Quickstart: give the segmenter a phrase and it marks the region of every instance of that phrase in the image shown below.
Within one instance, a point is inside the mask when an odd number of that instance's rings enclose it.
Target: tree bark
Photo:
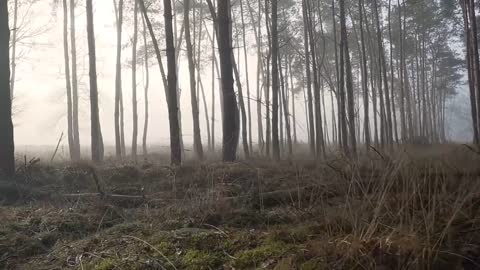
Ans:
[[[348,104],[349,143],[350,143],[349,147],[352,155],[356,156],[356,143],[355,122],[355,118],[354,103],[352,70],[350,56],[349,52],[347,30],[346,26],[345,5],[345,0],[340,0],[340,12],[341,30],[341,34],[343,49],[345,56],[345,62],[346,84]]]
[[[280,160],[279,132],[279,128],[278,124],[279,120],[279,81],[278,58],[278,51],[279,47],[278,42],[278,20],[277,1],[271,1],[272,27],[271,31],[272,41],[272,106],[272,151],[274,160]]]
[[[309,35],[308,28],[309,30],[308,13],[307,0],[302,0],[303,19],[304,35],[305,64],[307,85],[306,89],[307,91],[308,114],[309,134],[309,138],[310,152],[312,156],[315,156],[316,148],[315,134],[314,115],[313,110],[312,85],[311,81],[310,56]]]
[[[363,70],[362,79],[363,96],[364,118],[364,133],[366,150],[369,151],[371,145],[370,130],[369,105],[368,82],[367,56],[366,50],[364,33],[363,22],[363,0],[358,0],[359,10],[359,23],[360,31],[362,62],[362,72]]]
[[[231,162],[236,160],[238,122],[235,120],[237,117],[237,102],[234,89],[232,53],[232,39],[230,13],[231,3],[230,5],[230,0],[218,0],[217,5],[217,16],[216,21],[218,32],[218,39],[221,73],[222,82],[223,104],[224,117],[223,118],[223,147],[222,154],[224,162]]]
[[[132,130],[133,128],[132,135],[132,147],[131,154],[135,164],[137,160],[138,128],[138,121],[137,86],[137,53],[138,31],[138,1],[134,0],[134,15],[133,13],[134,21],[133,37],[132,46],[132,119],[133,125]],[[149,48],[145,47],[145,51]]]
[[[203,158],[203,148],[201,138],[199,118],[199,110],[198,106],[196,86],[195,75],[195,65],[193,57],[193,50],[191,37],[190,22],[190,0],[184,0],[184,13],[185,35],[187,51],[188,64],[189,68],[190,80],[190,91],[192,111],[193,126],[194,140],[194,149],[195,155],[197,159],[202,160]]]
[[[71,63],[72,67],[71,71],[72,95],[72,121],[73,137],[74,149],[75,151],[73,156],[74,160],[80,160],[81,156],[80,136],[79,125],[79,107],[78,84],[77,61],[76,39],[75,6],[75,0],[70,0],[70,22],[71,54]]]
[[[248,59],[246,39],[246,34],[244,14],[243,2],[244,1],[240,0],[239,4],[240,6],[241,17],[242,29],[243,51],[245,62],[245,73],[247,93],[247,109],[248,135],[249,149],[251,150],[253,149],[252,126],[251,102],[250,88],[249,75],[249,70]]]
[[[0,174],[4,174],[7,176],[12,176],[15,172],[14,143],[12,116],[12,109],[10,85],[10,63],[9,46],[10,32],[8,20],[8,1],[1,1],[0,4]]]
[[[144,70],[145,74],[144,89],[144,123],[142,141],[143,154],[146,159],[148,154],[147,141],[148,134],[149,116],[149,100],[148,96],[150,79],[149,70],[149,56],[148,52],[147,33],[145,18],[143,21],[143,41],[145,49],[144,56]]]
[[[116,56],[116,63],[115,86],[115,110],[114,114],[115,128],[115,137],[116,155],[117,159],[121,159],[123,157],[122,150],[121,119],[120,121],[121,99],[122,86],[121,69],[121,49],[122,35],[123,13],[123,0],[119,0],[118,7],[116,0],[114,0],[114,4],[116,16],[117,39]]]
[[[63,36],[64,58],[64,67],[66,87],[67,101],[67,136],[70,156],[71,160],[74,160],[74,156],[75,150],[73,134],[72,121],[72,91],[71,87],[70,66],[69,56],[68,35],[68,9],[67,0],[62,0],[63,14]]]
[[[18,12],[18,0],[14,0],[13,21],[13,26],[11,38],[12,47],[11,50],[11,55],[10,86],[10,97],[11,101],[13,101],[15,88],[16,76],[16,52],[17,44]]]
[[[97,72],[96,71],[96,52],[95,43],[94,22],[93,13],[92,0],[86,0],[87,31],[89,58],[89,68],[90,90],[90,98],[91,120],[91,145],[92,159],[95,163],[99,163],[103,161],[104,155],[104,148],[100,122],[98,100]]]
[[[168,109],[169,113],[170,135],[171,161],[171,165],[180,165],[182,158],[180,136],[180,129],[178,113],[177,86],[177,82],[176,65],[173,28],[172,23],[172,9],[171,0],[164,0],[165,35],[166,41],[167,62],[168,72],[168,82],[166,86],[166,91],[168,94]]]

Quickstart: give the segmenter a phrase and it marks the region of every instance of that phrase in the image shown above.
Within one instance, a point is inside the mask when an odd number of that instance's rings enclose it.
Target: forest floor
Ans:
[[[29,161],[20,167],[15,181],[0,181],[0,269],[206,269],[439,269],[480,269],[480,154],[473,149],[460,145],[403,147],[389,153],[373,150],[355,162],[334,154],[319,163],[298,160],[276,164],[262,159],[228,164],[219,163],[189,164],[176,168],[143,162],[138,166],[111,164],[93,169],[87,164],[62,164],[48,165]]]

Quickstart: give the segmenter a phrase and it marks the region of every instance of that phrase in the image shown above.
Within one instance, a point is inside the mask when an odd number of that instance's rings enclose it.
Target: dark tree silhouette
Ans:
[[[11,176],[15,173],[14,143],[12,117],[12,106],[10,92],[10,72],[9,49],[9,45],[10,33],[8,21],[8,6],[7,1],[1,1],[0,4],[0,173],[6,174],[7,176]]]

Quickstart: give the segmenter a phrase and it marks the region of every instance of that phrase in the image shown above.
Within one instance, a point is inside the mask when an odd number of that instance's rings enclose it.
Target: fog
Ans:
[[[66,115],[67,110],[65,85],[62,34],[62,20],[61,3],[57,8],[44,1],[35,4],[30,14],[28,27],[38,27],[42,30],[40,34],[19,44],[21,56],[17,66],[17,72],[14,103],[15,138],[18,150],[25,151],[32,145],[42,145],[55,146],[62,132],[66,133],[67,126]],[[95,1],[95,31],[97,51],[97,64],[102,132],[106,145],[114,145],[114,120],[115,60],[116,37],[114,8],[112,1]],[[86,43],[85,16],[85,9],[82,2],[76,9],[77,24],[77,43],[80,101],[80,123],[81,143],[83,147],[90,145],[90,120],[88,94],[88,55]],[[150,70],[151,80],[149,95],[150,103],[150,126],[148,134],[148,144],[167,144],[169,139],[168,126],[168,118],[164,90],[157,64],[152,57]],[[448,102],[447,135],[450,140],[463,142],[471,140],[471,134],[468,92],[467,85],[457,85],[458,96]],[[183,50],[179,65],[179,83],[182,90],[181,99],[182,125],[184,140],[186,144],[192,143],[192,127],[187,62]],[[125,131],[127,146],[131,141],[131,71],[128,63],[131,58],[131,49],[126,45],[122,52],[123,92],[125,111]],[[305,114],[305,104],[302,96],[298,95],[296,101],[298,137],[300,141],[307,141]],[[140,137],[143,123],[143,67],[138,65],[138,96]],[[250,48],[248,61],[250,82],[256,81],[256,52]],[[202,79],[207,97],[211,97],[211,68],[203,68]],[[220,105],[217,92],[216,107],[216,143],[221,141],[221,128]],[[133,34],[128,22],[123,31],[123,44],[127,45]],[[205,121],[203,105],[200,101],[200,116],[202,136],[206,141]],[[252,122],[256,123],[256,106],[252,100]],[[326,100],[327,119],[331,120],[329,96]],[[255,99],[255,83],[250,83],[252,98]],[[240,70],[244,69],[244,58],[240,57]],[[253,33],[247,33],[247,39],[253,39]],[[256,139],[256,127],[254,123],[252,131]],[[244,72],[241,72],[243,84],[246,80]],[[209,112],[211,104],[208,98]]]

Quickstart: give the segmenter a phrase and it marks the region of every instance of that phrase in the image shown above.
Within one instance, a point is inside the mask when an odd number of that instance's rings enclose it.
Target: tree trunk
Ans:
[[[88,40],[89,62],[90,95],[91,123],[91,145],[92,159],[95,163],[99,163],[103,161],[104,155],[104,148],[100,122],[98,100],[97,72],[96,71],[96,50],[95,45],[94,22],[93,13],[92,0],[86,0],[87,31]]]
[[[272,27],[271,31],[272,41],[272,76],[272,140],[272,151],[274,160],[280,160],[279,132],[279,81],[278,58],[278,51],[279,47],[278,42],[278,20],[277,5],[277,1],[271,1]]]
[[[215,150],[215,120],[216,122],[215,115],[215,104],[216,104],[215,100],[216,85],[215,83],[217,79],[215,75],[216,75],[215,70],[215,66],[217,62],[216,59],[215,49],[216,29],[215,23],[213,23],[212,26],[212,38],[211,42],[212,52],[211,68],[212,78],[211,76],[212,83],[212,87],[211,92],[212,90],[211,101],[211,106],[212,110],[211,115],[211,150],[213,154]]]
[[[146,159],[148,154],[147,143],[148,130],[149,118],[149,100],[148,96],[150,79],[149,70],[149,60],[148,62],[149,57],[148,50],[147,35],[147,31],[146,27],[145,20],[143,20],[143,40],[145,49],[144,60],[144,70],[145,74],[144,89],[144,123],[142,141],[143,154]]]
[[[169,113],[170,135],[171,159],[171,165],[180,165],[182,156],[181,150],[180,133],[180,129],[178,113],[179,112],[177,97],[177,76],[176,71],[175,50],[173,37],[172,12],[171,0],[164,0],[165,35],[166,41],[167,62],[168,72],[168,82],[166,86],[166,91],[168,94],[168,109]]]
[[[195,155],[197,159],[202,160],[203,158],[203,148],[201,140],[200,126],[199,119],[199,110],[198,106],[196,89],[195,74],[195,65],[193,57],[193,50],[191,38],[189,14],[190,12],[190,0],[184,0],[184,14],[185,34],[188,62],[190,78],[190,89],[192,112],[193,125],[194,139],[194,149]]]
[[[255,22],[253,14],[253,10],[250,4],[249,0],[246,1],[249,11],[251,22],[253,28],[256,41],[257,45],[257,63],[256,94],[257,116],[257,142],[260,153],[263,152],[265,141],[264,142],[263,127],[262,104],[262,93],[261,89],[265,80],[263,71],[262,50],[261,23],[262,19],[261,0],[258,0],[258,13],[257,24],[255,27]]]
[[[230,5],[230,0],[219,0],[217,3],[217,10],[218,16],[215,21],[216,21],[218,32],[218,40],[222,82],[223,104],[223,109],[224,113],[223,120],[223,151],[222,155],[225,162],[231,162],[236,160],[238,122],[236,121],[238,109],[234,88],[232,54],[232,39],[230,13],[231,3]]]
[[[310,62],[309,38],[308,29],[309,29],[308,14],[307,0],[302,0],[303,19],[304,35],[305,62],[306,75],[307,85],[306,89],[307,91],[308,115],[309,133],[309,139],[310,151],[313,157],[316,152],[315,129],[314,121],[312,90]]]
[[[292,136],[291,131],[289,108],[289,104],[287,95],[288,87],[288,74],[285,75],[285,77],[283,80],[283,76],[281,71],[280,74],[282,78],[282,83],[283,81],[287,82],[287,87],[282,87],[281,92],[281,102],[283,102],[283,113],[285,124],[286,132],[287,144],[288,154],[288,158],[292,158],[293,156]],[[287,74],[288,71],[288,63],[285,63],[285,70]],[[281,58],[279,58],[280,64],[281,62]],[[285,83],[282,84],[285,85]]]
[[[355,118],[354,103],[352,70],[349,51],[347,33],[346,23],[345,8],[345,0],[340,0],[340,12],[341,30],[341,34],[343,49],[345,56],[346,87],[347,91],[348,107],[349,135],[349,139],[351,154],[356,155],[356,143],[355,122]]]
[[[114,0],[114,4],[116,16],[117,37],[116,58],[116,63],[115,86],[115,110],[114,114],[115,128],[115,137],[116,155],[117,159],[121,159],[123,157],[122,152],[122,146],[121,123],[120,117],[121,103],[122,82],[121,73],[121,47],[122,35],[123,13],[123,0],[119,0],[118,7],[116,0]]]
[[[62,0],[63,12],[63,36],[64,58],[64,66],[66,86],[67,100],[67,134],[69,149],[70,156],[71,160],[74,160],[74,152],[75,154],[74,142],[72,126],[72,94],[70,74],[69,48],[68,45],[68,11],[67,0]]]
[[[323,130],[321,108],[320,92],[319,77],[317,64],[316,41],[315,43],[316,35],[315,28],[313,20],[312,9],[309,1],[307,2],[308,26],[309,24],[308,31],[310,50],[312,62],[313,86],[314,84],[313,92],[314,96],[314,100],[315,122],[311,126],[311,127],[315,126],[315,147],[316,145],[315,153],[317,159],[324,155],[325,143],[324,144]]]
[[[72,95],[72,123],[74,150],[74,160],[80,160],[81,156],[80,138],[79,125],[79,108],[78,85],[77,62],[76,35],[75,16],[75,0],[70,0],[70,22],[71,54],[71,63],[72,67],[71,71]]]
[[[244,14],[243,1],[241,0],[239,1],[241,15],[242,29],[243,51],[245,62],[245,73],[247,93],[247,105],[248,133],[248,137],[249,147],[251,151],[253,149],[252,126],[251,102],[250,88],[249,75],[249,70],[248,59],[246,39],[246,34]]]
[[[0,174],[4,174],[7,176],[12,176],[15,172],[14,142],[12,118],[12,109],[10,85],[10,62],[9,47],[10,31],[8,21],[8,1],[1,1],[0,4]]]
[[[472,55],[473,61],[474,82],[476,89],[476,94],[475,92],[476,97],[477,117],[476,116],[477,122],[477,129],[480,134],[480,61],[478,49],[478,39],[475,9],[475,5],[473,0],[466,0],[468,3],[468,11],[470,22],[470,29],[471,35],[470,40],[473,54]]]
[[[289,73],[291,90],[291,95],[290,100],[291,98],[292,116],[292,125],[291,125],[293,129],[293,141],[294,145],[297,145],[298,143],[297,133],[296,122],[296,115],[295,96],[293,80],[293,76],[292,65],[291,66],[292,60],[290,60],[288,64],[289,69]]]
[[[10,88],[10,97],[13,102],[15,88],[16,74],[16,52],[17,44],[18,12],[18,0],[14,0],[13,21],[13,26],[11,40],[12,45],[11,52],[11,61]]]
[[[469,88],[470,94],[471,112],[472,122],[473,136],[473,140],[474,144],[479,144],[479,134],[477,114],[476,93],[475,89],[473,68],[472,57],[473,53],[471,44],[470,25],[467,7],[465,1],[466,0],[460,0],[460,4],[462,9],[464,24],[465,39],[466,53],[466,57],[468,77]]]
[[[362,79],[363,96],[364,118],[364,133],[366,150],[369,151],[371,146],[370,131],[369,105],[368,82],[367,56],[366,51],[363,23],[363,9],[362,11],[363,4],[363,0],[359,0],[358,4],[359,6],[359,20],[360,30],[362,62],[362,72],[363,70]]]
[[[137,53],[138,31],[138,1],[134,0],[134,25],[132,47],[132,120],[133,124],[132,139],[132,148],[131,152],[132,158],[135,163],[137,160],[137,152],[138,130],[138,118],[137,95]],[[147,47],[144,49],[147,50]]]

